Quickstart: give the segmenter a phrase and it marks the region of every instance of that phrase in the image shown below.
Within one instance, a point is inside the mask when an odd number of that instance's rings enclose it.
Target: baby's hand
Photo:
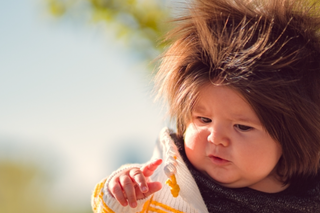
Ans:
[[[131,168],[120,172],[113,177],[108,184],[108,188],[110,192],[119,203],[123,206],[127,206],[129,201],[130,206],[133,208],[137,206],[137,200],[142,199],[160,190],[162,186],[160,182],[149,182],[147,177],[151,176],[158,166],[163,162],[159,159],[152,162],[148,163],[141,168]]]

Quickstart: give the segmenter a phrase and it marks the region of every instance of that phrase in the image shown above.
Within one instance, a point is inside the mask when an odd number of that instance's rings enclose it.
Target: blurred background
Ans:
[[[90,198],[94,185],[124,163],[145,163],[151,156],[154,144],[162,127],[169,125],[161,106],[153,101],[152,86],[152,76],[156,66],[150,62],[162,52],[166,45],[158,43],[170,26],[167,22],[172,15],[173,0],[19,0],[15,1],[0,1],[0,180],[0,213],[91,213]]]

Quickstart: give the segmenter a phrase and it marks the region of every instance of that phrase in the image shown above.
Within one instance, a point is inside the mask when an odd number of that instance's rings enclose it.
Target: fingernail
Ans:
[[[131,207],[135,208],[137,205],[137,203],[136,202],[132,202],[131,205]]]
[[[146,186],[142,186],[144,187],[141,187],[141,191],[145,193],[146,191],[147,193],[148,189]]]

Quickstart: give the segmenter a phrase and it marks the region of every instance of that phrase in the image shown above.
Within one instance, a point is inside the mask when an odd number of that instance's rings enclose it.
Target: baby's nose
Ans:
[[[223,127],[220,127],[216,126],[209,129],[209,134],[207,138],[208,142],[212,143],[216,145],[228,146],[230,142],[230,140],[226,131]]]

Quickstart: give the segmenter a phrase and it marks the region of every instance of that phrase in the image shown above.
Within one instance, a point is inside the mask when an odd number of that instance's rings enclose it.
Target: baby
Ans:
[[[320,212],[320,26],[319,8],[316,1],[278,0],[195,0],[190,6],[187,13],[176,21],[177,26],[168,37],[172,44],[165,53],[155,80],[159,95],[167,101],[171,117],[176,121],[176,133],[166,128],[161,132],[152,159],[144,165],[127,165],[114,172],[95,187],[92,199],[94,213],[113,212],[186,212],[190,213],[221,212]]]

